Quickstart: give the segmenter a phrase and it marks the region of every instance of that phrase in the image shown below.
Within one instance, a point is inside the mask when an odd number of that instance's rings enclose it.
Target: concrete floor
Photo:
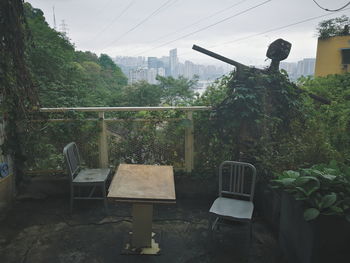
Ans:
[[[0,263],[59,263],[81,263],[152,262],[164,262],[168,263],[177,262],[220,262],[241,263],[245,262],[260,263],[283,263],[275,238],[261,220],[256,215],[253,226],[253,239],[250,247],[246,224],[238,224],[222,227],[214,233],[213,239],[209,238],[207,230],[209,214],[210,201],[204,200],[190,200],[186,199],[178,200],[177,205],[159,205],[155,207],[153,229],[161,234],[161,255],[151,256],[121,255],[122,245],[127,234],[131,229],[130,204],[110,203],[110,215],[105,217],[102,202],[94,201],[84,201],[78,202],[72,216],[69,215],[68,199],[56,198],[46,198],[37,200],[29,199],[17,200],[11,210],[0,218]]]

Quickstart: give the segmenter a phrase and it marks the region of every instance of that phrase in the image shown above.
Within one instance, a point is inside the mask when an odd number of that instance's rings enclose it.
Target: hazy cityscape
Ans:
[[[114,60],[128,78],[128,84],[132,84],[141,81],[146,81],[151,84],[156,84],[157,80],[156,79],[157,75],[162,76],[170,76],[177,78],[180,76],[190,79],[197,75],[199,79],[198,86],[199,89],[203,89],[208,85],[218,78],[232,70],[231,66],[200,65],[187,60],[183,63],[180,62],[177,54],[177,50],[176,48],[169,51],[169,56],[155,57],[146,57],[140,56],[136,57],[126,56],[117,56]],[[313,76],[315,67],[315,58],[306,58],[297,62],[281,62],[280,69],[284,69],[288,74],[291,80],[295,81],[302,76]]]
[[[179,62],[179,59],[177,55],[177,50],[176,48],[169,51],[169,56],[164,56],[160,58],[154,57],[138,57],[118,56],[115,58],[115,62],[122,70],[128,78],[128,83],[132,84],[136,82],[144,80],[151,84],[157,84],[156,76],[171,76],[175,78],[182,76],[189,79],[193,78],[194,76],[198,76],[199,80],[198,83],[199,89],[204,89],[209,84],[219,77],[229,72],[233,68],[224,66],[204,65],[196,64],[188,60],[183,63]]]

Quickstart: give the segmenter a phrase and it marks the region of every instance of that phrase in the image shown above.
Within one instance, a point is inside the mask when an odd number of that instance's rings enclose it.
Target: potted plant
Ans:
[[[291,262],[296,263],[345,262],[344,259],[349,259],[350,253],[348,247],[350,243],[350,167],[338,165],[334,160],[328,165],[316,165],[310,168],[297,171],[286,171],[278,175],[276,180],[272,180],[272,184],[276,187],[284,190],[282,195],[279,238],[279,243],[285,255]]]

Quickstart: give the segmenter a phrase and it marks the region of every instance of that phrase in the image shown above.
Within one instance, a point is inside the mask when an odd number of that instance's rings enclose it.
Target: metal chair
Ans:
[[[248,222],[249,224],[249,228],[250,240],[252,236],[252,226],[251,222],[254,206],[252,201],[253,201],[256,177],[256,168],[251,164],[242,162],[230,161],[223,161],[219,168],[219,197],[215,200],[210,209],[209,212],[216,216],[216,218],[213,222],[211,219],[209,226],[211,234],[220,219]]]
[[[105,212],[108,213],[107,200],[106,186],[106,182],[109,176],[110,172],[110,168],[86,169],[82,169],[81,164],[79,152],[77,146],[73,141],[64,147],[63,152],[69,176],[70,176],[70,186],[71,190],[70,195],[70,210],[72,214],[73,208],[73,201],[76,199],[97,199],[104,200]],[[80,187],[85,187],[90,188],[89,195],[81,196],[80,192]],[[101,189],[101,196],[93,196],[93,195],[97,187]],[[75,190],[78,186],[79,190],[79,194],[77,197],[75,194]]]

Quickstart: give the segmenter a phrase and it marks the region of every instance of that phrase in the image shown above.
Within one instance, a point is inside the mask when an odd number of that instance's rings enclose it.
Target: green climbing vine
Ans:
[[[8,154],[12,156],[14,164],[14,170],[19,181],[21,179],[23,163],[25,158],[22,152],[21,143],[21,135],[29,129],[28,121],[30,112],[38,107],[37,93],[32,81],[31,76],[26,63],[26,53],[25,42],[30,39],[25,20],[22,0],[3,0],[0,4],[0,80],[1,114],[5,123],[5,141],[2,147],[3,154]]]
[[[217,162],[216,157],[220,159],[227,159],[251,162],[258,166],[261,172],[267,174],[276,168],[276,164],[273,160],[280,150],[281,145],[280,143],[286,136],[291,137],[292,127],[297,121],[301,126],[304,121],[303,106],[303,97],[297,87],[289,81],[288,76],[284,73],[247,67],[238,72],[234,72],[227,78],[223,82],[215,85],[221,86],[225,86],[218,95],[211,89],[202,97],[202,103],[209,97],[215,96],[222,99],[214,101],[214,113],[209,117],[213,120],[208,128],[209,134],[198,134],[198,136],[207,136],[207,140],[214,150],[213,155],[208,154],[202,158],[207,158],[208,165],[213,161],[208,159],[214,156],[214,162]],[[205,122],[205,117],[201,116],[198,120],[202,126]],[[224,96],[222,96],[224,90]]]

